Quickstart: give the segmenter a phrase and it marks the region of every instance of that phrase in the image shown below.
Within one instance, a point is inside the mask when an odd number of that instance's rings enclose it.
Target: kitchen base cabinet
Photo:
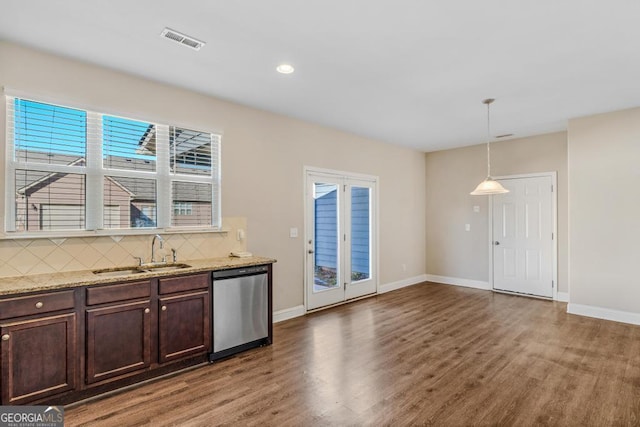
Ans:
[[[0,323],[1,345],[1,375],[2,385],[1,396],[3,405],[13,405],[33,402],[76,389],[77,383],[76,357],[77,351],[76,338],[77,318],[75,313],[68,313],[27,320],[16,320]]]
[[[36,292],[0,298],[0,405],[36,404],[51,405],[67,404],[191,367],[207,363],[212,349],[212,270],[188,274],[145,278],[134,278],[49,292]],[[269,317],[269,336],[271,336],[271,318]]]
[[[159,362],[164,363],[184,358],[189,356],[208,353],[210,346],[210,318],[209,314],[210,296],[208,291],[160,298],[159,303],[160,307],[159,316]]]
[[[151,365],[151,326],[150,305],[148,301],[112,305],[100,308],[86,310],[86,382],[89,384],[145,369]]]

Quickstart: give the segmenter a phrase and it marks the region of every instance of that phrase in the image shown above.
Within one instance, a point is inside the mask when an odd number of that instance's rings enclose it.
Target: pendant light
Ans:
[[[509,191],[502,186],[499,182],[494,180],[491,176],[490,147],[491,138],[490,127],[490,104],[496,100],[490,98],[482,101],[487,107],[487,178],[477,186],[475,190],[469,194],[474,195],[488,195],[509,193]]]

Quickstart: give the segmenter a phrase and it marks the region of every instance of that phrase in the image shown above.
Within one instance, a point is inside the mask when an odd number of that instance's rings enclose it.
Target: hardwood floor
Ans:
[[[566,314],[566,304],[430,283],[417,285],[274,325],[274,344],[219,362],[114,395],[65,409],[66,426],[170,426],[255,425],[267,426],[420,425],[456,426],[463,425],[539,425],[580,426],[640,425],[640,327]]]

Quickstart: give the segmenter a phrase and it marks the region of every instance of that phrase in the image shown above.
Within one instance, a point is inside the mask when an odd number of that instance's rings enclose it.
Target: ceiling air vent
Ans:
[[[205,42],[196,39],[171,29],[166,28],[162,31],[161,36],[174,41],[181,44],[189,47],[195,50],[200,50],[201,47],[205,45]]]

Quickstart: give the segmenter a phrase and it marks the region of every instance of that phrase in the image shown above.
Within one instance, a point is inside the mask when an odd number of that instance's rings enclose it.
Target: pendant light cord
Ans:
[[[490,150],[490,142],[491,138],[490,125],[490,105],[495,99],[487,99],[483,101],[487,106],[487,178],[491,180],[491,171]]]

